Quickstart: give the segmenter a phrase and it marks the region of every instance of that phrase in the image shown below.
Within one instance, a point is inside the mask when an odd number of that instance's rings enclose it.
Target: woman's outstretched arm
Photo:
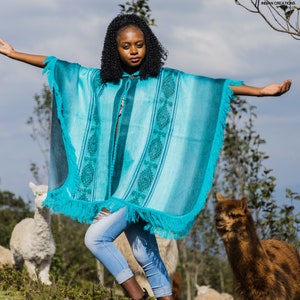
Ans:
[[[290,89],[291,83],[292,83],[290,79],[287,79],[289,80],[285,80],[283,83],[277,84],[271,84],[267,85],[264,87],[254,87],[245,85],[237,86],[230,86],[235,95],[258,96],[256,97],[271,96],[279,96],[285,93]]]
[[[14,48],[9,44],[3,40],[0,39],[0,54],[2,54],[12,59],[14,59],[31,65],[42,68],[45,66],[44,62],[46,58],[46,56],[40,55],[36,55],[19,52],[14,50]]]

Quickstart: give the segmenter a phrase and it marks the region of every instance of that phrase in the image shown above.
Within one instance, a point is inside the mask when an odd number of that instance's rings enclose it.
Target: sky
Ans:
[[[251,14],[231,0],[184,0],[150,0],[149,4],[157,24],[153,30],[169,53],[166,66],[187,72],[217,78],[226,78],[242,80],[248,85],[263,86],[269,83],[277,83],[289,78],[294,81],[290,92],[280,97],[272,97],[262,98],[248,97],[249,102],[256,107],[257,118],[255,124],[255,129],[267,143],[262,148],[270,157],[265,163],[277,180],[276,198],[282,201],[285,197],[285,187],[300,193],[300,98],[300,85],[299,58],[300,42],[285,34],[274,31],[256,14]],[[8,42],[18,51],[46,55],[51,55],[89,67],[99,67],[104,37],[108,23],[120,12],[120,0],[53,0],[49,1],[31,0],[1,0],[0,19],[0,37]],[[46,81],[40,69],[0,56],[0,190],[8,190],[28,201],[33,196],[28,186],[29,181],[34,181],[29,169],[31,162],[42,163],[43,159],[38,145],[30,138],[31,130],[26,121],[33,115],[34,95],[40,94]]]

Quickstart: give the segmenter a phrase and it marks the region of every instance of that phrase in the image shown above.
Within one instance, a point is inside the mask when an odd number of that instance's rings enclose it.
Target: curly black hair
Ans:
[[[143,32],[146,46],[146,55],[140,67],[140,79],[146,79],[149,77],[157,77],[160,69],[163,65],[167,57],[167,52],[158,40],[150,28],[142,18],[134,14],[121,14],[112,20],[107,29],[102,52],[101,65],[101,77],[102,83],[112,82],[114,83],[118,83],[123,72],[117,48],[117,36],[120,30],[121,29],[131,25],[135,26]]]

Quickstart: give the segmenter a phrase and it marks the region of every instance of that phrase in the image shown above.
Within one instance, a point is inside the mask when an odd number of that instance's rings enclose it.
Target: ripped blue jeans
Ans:
[[[87,247],[92,253],[110,272],[115,278],[120,285],[124,282],[134,276],[128,265],[127,261],[117,247],[115,246],[114,241],[123,231],[129,242],[130,246],[137,261],[143,269],[156,298],[172,295],[171,284],[165,266],[161,259],[158,248],[155,236],[148,231],[144,230],[145,222],[141,220],[136,223],[131,223],[126,220],[126,209],[125,207],[111,214],[109,213],[101,212],[87,230],[85,237],[85,243]]]

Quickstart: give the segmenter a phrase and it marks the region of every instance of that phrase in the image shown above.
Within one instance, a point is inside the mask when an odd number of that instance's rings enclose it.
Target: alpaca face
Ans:
[[[33,193],[35,198],[35,206],[37,209],[41,209],[45,208],[42,206],[42,204],[45,199],[47,195],[48,187],[47,185],[36,185],[31,182],[30,181],[29,185],[32,190]]]
[[[215,208],[215,226],[219,235],[223,240],[227,240],[240,237],[242,233],[246,230],[248,217],[250,213],[247,206],[247,201],[246,197],[241,200],[237,200],[225,198],[220,195],[222,194],[217,194],[218,203]]]

